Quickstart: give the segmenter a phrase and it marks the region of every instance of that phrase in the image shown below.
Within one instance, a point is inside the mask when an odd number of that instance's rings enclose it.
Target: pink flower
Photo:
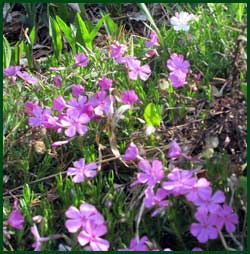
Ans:
[[[155,32],[151,32],[150,35],[150,41],[145,42],[145,46],[148,48],[152,47],[153,46],[159,46],[158,38],[156,33]]]
[[[202,243],[204,243],[208,241],[210,239],[216,239],[218,236],[218,231],[215,225],[215,221],[212,215],[211,214],[209,215],[206,209],[202,209],[201,207],[195,214],[195,218],[200,222],[198,223],[192,223],[190,227],[190,231],[193,236],[197,237],[198,241]]]
[[[68,168],[67,173],[67,175],[75,176],[73,178],[73,182],[78,183],[82,182],[86,179],[84,178],[93,178],[98,173],[93,169],[97,169],[97,167],[96,163],[93,162],[86,165],[85,166],[85,161],[83,158],[73,163],[74,167],[72,167]]]
[[[112,45],[111,43],[109,50],[110,48],[110,56],[116,59],[117,59],[121,58],[124,53],[126,52],[127,48],[127,46],[116,41],[116,43],[115,41]]]
[[[32,114],[33,116],[29,118],[29,124],[33,127],[40,126],[44,126],[45,123],[47,119],[48,115],[50,115],[51,111],[52,110],[48,108],[42,109],[41,107],[37,106],[32,110]]]
[[[67,105],[63,97],[61,96],[59,96],[54,99],[53,100],[53,109],[59,111],[59,112],[63,111],[63,110]]]
[[[167,62],[167,67],[168,67],[170,71],[174,72],[178,70],[182,72],[187,74],[189,70],[187,69],[191,66],[190,65],[189,61],[185,60],[183,55],[179,55],[175,53],[173,53],[170,57],[170,58]]]
[[[21,66],[10,66],[8,67],[3,70],[4,75],[11,77],[11,76],[15,76],[17,73],[18,72],[21,70]]]
[[[151,162],[147,160],[141,160],[138,165],[139,169],[143,172],[137,174],[137,179],[133,184],[132,182],[132,186],[134,186],[140,183],[146,184],[150,187],[154,186],[154,185],[164,177],[163,165],[162,165],[161,161],[157,160],[154,160]]]
[[[199,198],[195,200],[193,200],[193,203],[201,208],[206,209],[210,212],[213,213],[217,211],[220,207],[220,204],[224,202],[225,200],[225,196],[223,192],[219,190],[214,193],[214,195],[212,195],[212,190],[210,187],[207,191],[207,195],[203,196],[199,196]]]
[[[89,58],[84,55],[86,54],[82,53],[78,53],[80,54],[76,54],[75,57],[75,62],[77,66],[87,67],[85,66],[87,66],[89,62]]]
[[[125,104],[133,105],[134,103],[138,101],[138,97],[135,92],[134,90],[128,90],[130,91],[126,91],[122,92],[122,103]]]
[[[77,238],[81,246],[84,246],[88,244],[90,245],[91,250],[96,251],[107,251],[109,248],[109,243],[107,240],[100,238],[102,236],[107,233],[107,229],[106,225],[102,224],[96,224],[89,220],[86,222],[85,229],[81,231]]]
[[[112,82],[113,82],[112,80],[105,77],[103,79],[99,80],[99,86],[100,86],[102,90],[107,90],[111,88],[112,86]]]
[[[132,160],[141,159],[141,157],[139,155],[139,151],[136,145],[132,142],[131,142],[127,148],[124,155],[122,157],[123,160],[128,161]]]
[[[170,158],[178,158],[182,156],[183,152],[181,148],[178,143],[174,140],[174,142],[173,140],[169,148],[169,150],[167,156]]]
[[[185,73],[180,70],[176,70],[176,71],[170,73],[170,74],[169,78],[173,87],[176,88],[183,87],[186,83],[186,73]]]
[[[8,221],[7,221],[10,226],[16,229],[21,230],[23,229],[24,218],[21,213],[18,207],[18,200],[15,200],[14,203],[13,207],[13,211],[10,214],[8,218]]]
[[[86,133],[88,129],[86,125],[90,120],[90,119],[87,114],[83,113],[84,114],[80,114],[74,111],[69,111],[66,116],[63,117],[60,121],[61,126],[64,128],[66,128],[65,133],[66,136],[68,137],[72,137],[76,135],[77,132],[80,136],[82,136]]]
[[[77,85],[73,84],[71,87],[73,96],[78,96],[84,93],[85,91],[84,87],[80,86],[82,85]]]
[[[129,248],[125,249],[120,249],[120,251],[147,251],[149,250],[147,245],[146,244],[146,243],[148,240],[147,236],[143,236],[141,239],[137,237],[133,238],[130,242],[130,244]]]
[[[75,233],[79,230],[81,229],[81,230],[85,229],[86,223],[89,219],[90,220],[94,221],[97,225],[102,224],[104,223],[104,219],[103,217],[96,208],[96,207],[92,205],[87,203],[84,203],[80,205],[80,209],[79,210],[75,207],[74,206],[70,206],[65,213],[65,214],[68,219],[65,224],[65,225],[67,229],[70,233]]]
[[[57,75],[53,77],[54,84],[56,87],[60,87],[62,83],[62,79],[60,75]]]
[[[41,237],[38,231],[36,224],[32,224],[34,225],[31,228],[31,232],[33,235],[35,239],[35,241],[32,245],[32,246],[34,249],[34,251],[41,251],[42,243],[50,240],[50,237]]]
[[[30,116],[34,115],[33,114],[32,112],[34,109],[40,107],[35,103],[34,103],[31,101],[27,101],[25,104],[25,113]]]
[[[138,78],[138,76],[141,80],[146,81],[149,77],[151,73],[151,70],[148,64],[141,66],[141,62],[138,60],[133,60],[129,62],[128,63],[129,72],[128,75],[131,80],[137,80]]]
[[[178,168],[174,168],[171,173],[168,174],[168,177],[169,181],[165,182],[164,181],[162,185],[163,189],[164,189],[170,192],[175,196],[176,196],[188,193],[191,188],[192,190],[193,185],[196,183],[196,179],[193,176],[192,172],[188,170],[183,170]]]
[[[38,79],[34,77],[33,77],[26,72],[17,71],[19,72],[16,73],[18,77],[22,79],[24,81],[32,85],[35,85],[38,81]]]

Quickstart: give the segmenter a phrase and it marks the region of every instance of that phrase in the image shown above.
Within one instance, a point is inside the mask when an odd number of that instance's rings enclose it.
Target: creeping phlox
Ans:
[[[146,208],[155,209],[151,215],[153,217],[158,215],[170,205],[171,205],[167,198],[172,195],[176,197],[180,196],[184,196],[187,200],[193,204],[196,209],[195,218],[198,222],[192,223],[190,227],[191,234],[197,238],[200,243],[205,243],[210,239],[214,239],[218,238],[219,231],[223,229],[224,225],[227,232],[231,233],[235,231],[235,226],[238,222],[238,218],[237,214],[233,212],[232,207],[225,203],[225,196],[223,192],[219,190],[213,194],[212,188],[210,182],[205,178],[198,178],[196,174],[196,170],[187,170],[175,167],[169,173],[165,174],[161,161],[157,160],[146,160],[139,155],[139,150],[134,143],[131,143],[126,150],[122,158],[127,161],[138,161],[139,173],[138,171],[136,179],[131,185],[132,187],[139,184],[142,184],[146,186],[146,190],[144,192],[144,205]],[[176,141],[173,141],[170,147],[167,156],[171,159],[182,158],[193,159],[185,154],[184,154],[181,148]]]

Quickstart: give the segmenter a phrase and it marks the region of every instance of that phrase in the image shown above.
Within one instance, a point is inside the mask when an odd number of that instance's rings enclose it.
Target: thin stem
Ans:
[[[221,231],[219,231],[219,235],[222,243],[225,249],[229,251],[235,251],[237,250],[228,246],[223,235]]]

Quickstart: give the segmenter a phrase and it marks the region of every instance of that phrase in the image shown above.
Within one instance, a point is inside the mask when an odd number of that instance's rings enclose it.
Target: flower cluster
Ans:
[[[105,222],[103,217],[97,209],[93,205],[86,203],[81,204],[79,209],[73,206],[68,208],[65,214],[67,218],[65,225],[67,229],[71,233],[78,233],[77,239],[80,245],[83,246],[90,245],[91,250],[96,251],[107,251],[109,248],[109,242],[101,237],[107,233],[107,225],[106,227],[107,222]]]

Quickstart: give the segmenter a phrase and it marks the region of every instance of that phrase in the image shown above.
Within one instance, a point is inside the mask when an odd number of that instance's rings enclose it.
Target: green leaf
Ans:
[[[104,25],[107,32],[109,36],[115,38],[118,34],[118,25],[114,22],[110,16],[106,16],[108,17],[104,20]]]
[[[11,58],[11,54],[12,54],[10,45],[8,41],[4,35],[3,38],[3,64],[4,68],[7,68],[10,64]]]
[[[161,121],[161,107],[156,105],[152,103],[149,103],[146,107],[144,111],[144,118],[145,120],[148,125],[159,126]]]
[[[103,25],[104,21],[106,20],[109,15],[110,14],[108,14],[104,15],[101,19],[99,19],[97,23],[93,29],[90,34],[90,40],[93,41],[102,25]]]
[[[241,83],[241,89],[243,93],[245,96],[246,98],[247,96],[247,83]]]
[[[62,41],[62,35],[59,27],[56,21],[51,17],[50,18],[51,28],[52,44],[55,55],[58,61],[60,59],[62,51],[63,46]]]
[[[74,54],[76,53],[76,47],[75,38],[72,36],[73,32],[69,26],[58,16],[56,16],[56,20],[67,41],[69,44]]]
[[[90,36],[90,34],[85,23],[81,17],[79,13],[78,14],[77,12],[76,17],[77,23],[76,21],[77,27],[77,41],[80,43],[85,44],[85,46],[91,49],[92,49],[92,44]]]
[[[239,180],[240,178],[240,182],[239,186],[243,189],[244,193],[247,193],[247,178],[244,176],[240,176]]]
[[[29,35],[29,37],[32,47],[34,46],[36,38],[36,29],[34,25]]]

